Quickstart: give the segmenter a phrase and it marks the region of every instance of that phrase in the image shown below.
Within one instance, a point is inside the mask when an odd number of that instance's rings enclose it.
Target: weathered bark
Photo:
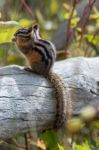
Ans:
[[[22,67],[16,66],[7,66],[0,69],[0,137],[5,139],[13,136],[18,133],[22,133],[33,130],[42,130],[52,126],[54,122],[55,118],[56,106],[56,101],[55,96],[53,92],[54,90],[48,80],[41,76],[25,71]],[[53,71],[54,71],[60,75],[63,79],[66,86],[67,94],[67,98],[68,98],[73,101],[72,106],[73,110],[73,114],[78,113],[80,112],[81,108],[85,107],[87,105],[91,105],[95,107],[99,107],[99,57],[95,58],[88,58],[78,57],[80,58],[76,58],[65,60],[60,62],[56,62],[54,66]]]

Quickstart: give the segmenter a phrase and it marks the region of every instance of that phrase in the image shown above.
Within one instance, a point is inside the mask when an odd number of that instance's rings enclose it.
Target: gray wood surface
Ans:
[[[26,71],[22,67],[14,65],[3,67],[0,70],[0,138],[8,138],[13,136],[19,133],[23,133],[29,131],[39,130],[46,129],[52,126],[55,119],[56,106],[56,102],[54,90],[51,85],[49,81],[42,76],[37,75]],[[59,74],[64,81],[66,88],[67,94],[67,98],[69,98],[72,102],[73,114],[78,113],[81,109],[82,108],[88,105],[91,105],[95,107],[99,106],[99,57],[95,58],[89,58],[77,57],[79,58],[75,58],[64,60],[65,61],[56,62],[52,70]]]

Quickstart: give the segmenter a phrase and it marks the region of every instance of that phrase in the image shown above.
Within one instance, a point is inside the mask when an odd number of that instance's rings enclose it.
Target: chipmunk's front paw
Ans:
[[[33,72],[33,70],[32,69],[28,67],[24,67],[24,70],[29,72]]]

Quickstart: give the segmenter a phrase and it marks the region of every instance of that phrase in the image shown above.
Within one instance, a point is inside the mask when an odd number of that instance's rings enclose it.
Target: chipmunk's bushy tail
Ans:
[[[61,80],[60,76],[55,73],[51,71],[50,71],[47,77],[48,77],[48,78],[52,84],[55,90],[55,94],[57,102],[57,109],[56,118],[54,126],[54,129],[58,129],[62,127],[65,123],[68,118],[68,117],[70,114],[70,106],[71,108],[70,104],[71,105],[67,97],[66,90],[66,88],[64,84],[62,78]]]

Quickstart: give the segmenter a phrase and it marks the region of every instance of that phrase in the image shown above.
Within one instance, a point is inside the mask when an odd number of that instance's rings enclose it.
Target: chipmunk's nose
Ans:
[[[16,42],[16,38],[14,36],[12,39],[12,42]]]

